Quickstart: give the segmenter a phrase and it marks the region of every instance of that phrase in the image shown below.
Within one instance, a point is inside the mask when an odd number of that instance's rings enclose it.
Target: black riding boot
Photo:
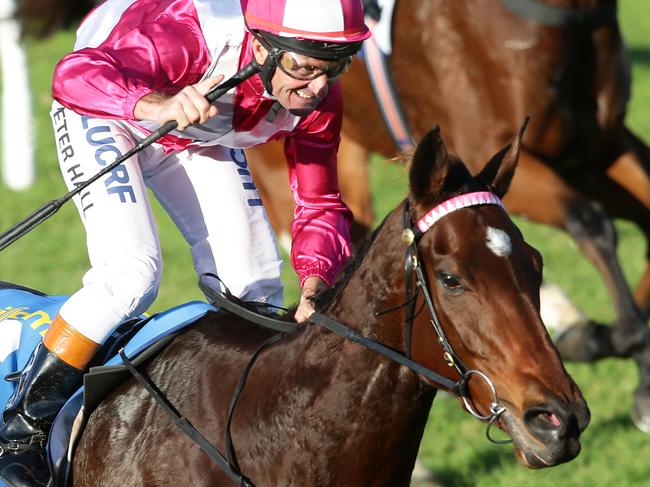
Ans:
[[[0,479],[14,487],[24,487],[45,486],[50,478],[49,467],[44,455],[44,448],[49,430],[56,416],[69,397],[82,385],[82,372],[63,361],[45,347],[42,342],[36,348],[18,379],[18,385],[8,402],[3,414],[3,423],[0,429]]]

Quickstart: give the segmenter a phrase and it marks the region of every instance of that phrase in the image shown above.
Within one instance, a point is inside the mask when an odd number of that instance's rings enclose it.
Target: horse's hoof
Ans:
[[[592,322],[576,325],[565,329],[562,333],[555,337],[555,344],[562,358],[567,361],[584,362],[590,362],[614,355],[614,348],[612,344],[611,333],[610,327]]]
[[[631,418],[635,426],[644,433],[650,434],[650,397],[646,396],[641,396],[635,395],[634,402],[631,414]]]

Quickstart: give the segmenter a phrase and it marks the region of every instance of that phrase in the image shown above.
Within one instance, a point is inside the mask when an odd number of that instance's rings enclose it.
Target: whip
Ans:
[[[105,167],[85,182],[63,196],[44,205],[5,232],[0,235],[0,251],[30,231],[57,212],[65,202],[81,192],[91,184],[108,173],[131,157],[136,154],[179,126],[176,120],[167,122],[109,165]],[[211,103],[239,84],[253,75],[259,72],[260,67],[256,62],[251,62],[228,79],[211,90],[205,97]]]

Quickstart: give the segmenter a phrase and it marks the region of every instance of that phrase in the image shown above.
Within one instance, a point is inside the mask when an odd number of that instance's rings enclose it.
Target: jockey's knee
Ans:
[[[108,262],[100,268],[93,268],[93,283],[96,288],[101,289],[116,314],[126,317],[134,316],[144,313],[154,301],[157,295],[162,274],[162,261],[148,256],[130,255],[120,257],[118,262]]]

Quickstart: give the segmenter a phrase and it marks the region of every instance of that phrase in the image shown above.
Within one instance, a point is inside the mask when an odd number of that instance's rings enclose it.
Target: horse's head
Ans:
[[[579,436],[589,422],[589,411],[578,388],[565,369],[557,352],[547,333],[539,313],[539,295],[542,278],[542,258],[536,250],[526,243],[521,233],[500,204],[500,199],[507,190],[517,163],[523,126],[518,136],[490,160],[478,175],[472,176],[461,160],[447,152],[438,129],[431,130],[419,144],[412,160],[410,174],[410,219],[414,225],[415,240],[410,245],[407,231],[407,248],[417,254],[421,267],[421,288],[427,288],[431,296],[432,310],[420,296],[414,309],[415,318],[405,331],[412,359],[448,377],[465,375],[466,381],[461,393],[466,407],[477,416],[494,421],[512,437],[518,458],[526,466],[536,468],[555,465],[573,459],[580,451]],[[415,283],[418,279],[414,271],[406,280]],[[439,326],[442,332],[442,340],[435,329]]]

